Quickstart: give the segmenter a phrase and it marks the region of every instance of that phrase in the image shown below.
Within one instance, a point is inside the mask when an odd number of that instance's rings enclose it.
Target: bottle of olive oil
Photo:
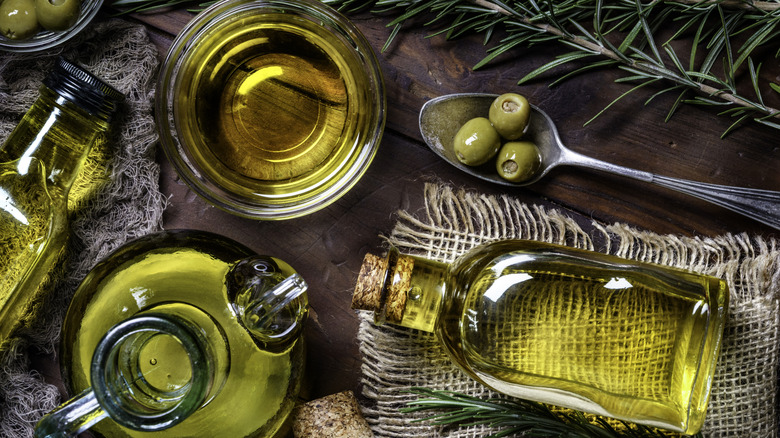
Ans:
[[[308,310],[305,281],[291,266],[278,258],[258,255],[234,241],[215,234],[189,230],[174,230],[148,235],[124,245],[93,268],[76,291],[63,324],[60,352],[63,381],[71,394],[78,396],[41,420],[36,428],[36,437],[74,435],[88,428],[92,434],[108,437],[143,437],[154,431],[154,437],[273,437],[285,432],[285,422],[295,405],[303,378],[305,345],[302,333]]]
[[[689,434],[696,433],[703,424],[728,305],[728,287],[721,279],[684,271],[546,243],[506,239],[474,248],[450,265],[391,251],[386,259],[367,254],[353,296],[353,308],[374,310],[377,323],[387,322],[437,334],[453,361],[476,380],[503,394]]]
[[[40,285],[57,259],[68,237],[67,199],[69,190],[93,144],[104,139],[117,105],[123,95],[80,67],[64,59],[59,59],[53,70],[45,80],[38,99],[28,111],[0,149],[0,343],[6,341],[11,333],[23,320],[38,298]]]

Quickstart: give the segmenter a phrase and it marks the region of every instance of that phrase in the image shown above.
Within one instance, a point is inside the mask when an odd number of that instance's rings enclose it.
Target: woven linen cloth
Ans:
[[[777,304],[780,281],[780,252],[776,241],[743,235],[726,235],[715,238],[690,238],[639,231],[623,224],[606,225],[594,223],[593,230],[587,232],[563,212],[525,204],[507,196],[493,197],[434,182],[425,185],[426,211],[416,216],[404,211],[399,212],[399,220],[386,240],[403,254],[417,255],[447,263],[477,244],[500,239],[527,239],[598,251],[626,258],[690,270],[724,279],[730,288],[730,307],[703,433],[707,438],[720,437],[739,438],[743,437],[770,438],[778,436],[777,387],[778,382],[780,309]],[[358,342],[363,359],[361,384],[367,400],[363,412],[377,437],[480,437],[491,431],[480,426],[456,427],[433,426],[428,422],[412,422],[432,413],[402,414],[398,409],[418,396],[407,391],[414,387],[454,391],[481,397],[499,396],[471,379],[451,362],[433,334],[389,325],[376,326],[370,313],[359,310]]]
[[[0,351],[0,437],[30,437],[39,418],[63,401],[56,386],[48,383],[31,366],[32,356],[55,354],[58,346],[60,329],[68,304],[80,281],[99,260],[128,240],[161,229],[165,199],[159,190],[159,167],[155,160],[156,133],[152,111],[152,99],[158,64],[158,54],[143,26],[122,20],[101,18],[60,48],[40,54],[0,54],[0,142],[4,141],[39,95],[39,88],[46,74],[52,70],[56,57],[61,55],[81,65],[127,96],[116,116],[112,136],[105,147],[92,150],[69,196],[71,234],[66,253],[45,284],[45,297],[28,324],[14,334],[9,346]]]

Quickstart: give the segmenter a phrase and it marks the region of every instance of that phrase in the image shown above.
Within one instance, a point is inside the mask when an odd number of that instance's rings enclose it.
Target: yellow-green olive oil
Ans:
[[[459,363],[468,365],[480,380],[499,391],[554,404],[683,432],[696,432],[701,426],[709,394],[708,386],[720,343],[713,334],[722,329],[726,286],[720,279],[658,267],[639,265],[615,258],[594,258],[583,252],[569,251],[575,257],[515,252],[510,244],[489,246],[481,252],[479,270],[469,264],[460,265],[456,275],[472,285],[467,294],[456,293],[452,310],[459,309],[466,324],[456,325],[454,314],[445,311],[441,333],[461,336],[462,350],[454,356]]]
[[[10,337],[13,331],[40,300],[42,292],[41,284],[46,278],[52,265],[57,261],[67,240],[67,225],[66,199],[61,192],[54,190],[47,191],[46,176],[39,161],[32,161],[32,165],[24,175],[17,171],[19,160],[0,164],[0,343]]]
[[[69,227],[68,214],[84,203],[90,193],[98,187],[98,173],[81,173],[94,145],[96,151],[106,152],[106,137],[114,110],[123,96],[87,71],[60,57],[39,90],[39,96],[0,148],[0,350],[14,331],[35,317],[47,289],[46,278],[64,253]],[[92,162],[90,172],[107,164]]]
[[[102,436],[121,437],[191,437],[214,436],[237,437],[272,437],[284,431],[284,422],[295,404],[301,385],[304,356],[303,339],[299,339],[281,351],[267,351],[239,322],[229,302],[225,277],[233,262],[245,254],[241,247],[229,247],[222,241],[211,243],[208,236],[190,232],[171,235],[157,241],[148,239],[132,243],[100,264],[77,290],[63,326],[63,375],[71,392],[77,393],[90,386],[90,367],[95,346],[113,325],[141,312],[151,312],[178,315],[196,323],[207,332],[209,339],[220,341],[211,346],[221,368],[208,394],[206,404],[180,423],[168,429],[150,433],[127,429],[108,419],[97,424],[90,430]],[[177,342],[164,336],[141,352],[138,369],[150,386],[171,390],[181,389],[192,371],[186,353]],[[286,276],[295,272],[286,263],[275,259]]]
[[[182,139],[191,151],[191,157],[209,178],[230,191],[250,197],[255,193],[292,196],[298,191],[346,170],[345,158],[369,136],[370,127],[365,122],[369,86],[354,47],[344,43],[341,36],[314,22],[284,13],[243,15],[238,11],[233,18],[215,28],[186,54],[187,58],[179,75],[179,86],[174,108]]]
[[[363,285],[383,284],[387,278],[386,310],[395,307],[394,290],[404,291],[403,315],[397,324],[436,333],[453,360],[475,379],[500,392],[527,399],[690,434],[694,434],[702,427],[728,306],[728,288],[725,282],[715,277],[555,245],[509,239],[479,246],[449,265],[413,256],[399,255],[391,276],[364,263],[367,281],[359,281],[358,293],[364,292]],[[376,304],[355,306],[375,310]],[[393,322],[385,309],[385,320]]]
[[[473,285],[476,292],[467,296],[464,307],[472,317],[465,331],[463,360],[468,360],[480,379],[500,391],[531,395],[545,391],[544,401],[604,415],[617,415],[628,420],[642,418],[647,423],[668,428],[682,428],[680,409],[690,404],[693,395],[690,390],[701,375],[699,360],[705,339],[708,315],[701,310],[707,306],[702,298],[687,293],[668,293],[670,288],[651,276],[629,271],[618,277],[615,272],[593,269],[565,272],[534,270],[511,266],[513,256],[497,258],[496,263],[508,265],[501,275],[508,287],[496,283],[496,276],[492,269],[482,272]]]

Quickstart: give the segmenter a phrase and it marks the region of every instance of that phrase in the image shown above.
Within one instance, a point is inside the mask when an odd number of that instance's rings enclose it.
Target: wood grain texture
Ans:
[[[303,218],[279,222],[260,222],[234,217],[206,204],[181,183],[164,157],[158,157],[163,167],[161,190],[171,198],[165,217],[165,228],[193,228],[217,232],[244,243],[260,253],[281,257],[293,266],[309,281],[312,316],[307,329],[309,389],[305,397],[311,399],[351,389],[359,394],[360,359],[355,338],[358,321],[350,307],[351,295],[364,253],[381,250],[381,235],[391,231],[397,210],[418,211],[423,207],[423,182],[437,180],[491,194],[508,193],[530,203],[564,210],[586,227],[592,220],[604,223],[624,222],[639,229],[690,236],[714,236],[726,233],[746,233],[777,237],[778,232],[724,209],[669,190],[592,171],[562,168],[553,172],[547,179],[529,188],[512,191],[463,175],[429,151],[422,142],[417,123],[419,109],[428,98],[455,92],[520,92],[548,113],[558,125],[564,143],[573,150],[614,163],[664,175],[712,183],[780,190],[778,131],[752,124],[736,131],[724,139],[719,138],[730,122],[717,114],[717,109],[684,105],[669,122],[664,121],[673,96],[662,96],[646,105],[650,93],[640,92],[621,100],[592,123],[584,124],[630,86],[613,84],[618,75],[615,71],[598,71],[576,78],[550,89],[547,78],[520,87],[515,83],[524,75],[562,50],[545,47],[510,52],[478,72],[470,68],[484,56],[486,48],[479,36],[447,41],[440,36],[427,38],[432,29],[408,29],[400,34],[384,53],[380,51],[391,31],[387,27],[390,18],[359,14],[351,18],[373,46],[384,74],[388,99],[387,126],[378,155],[367,173],[349,193],[327,208]],[[163,14],[137,15],[132,18],[146,23],[162,59],[174,36],[193,15],[186,12],[172,11]],[[762,73],[773,79],[779,74],[776,63]]]

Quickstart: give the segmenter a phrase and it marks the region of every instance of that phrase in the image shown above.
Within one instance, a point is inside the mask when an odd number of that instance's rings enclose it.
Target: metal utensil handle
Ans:
[[[589,168],[648,182],[702,199],[736,212],[776,229],[780,229],[780,192],[767,190],[736,187],[699,182],[662,176],[617,165],[589,157],[564,148],[560,164],[564,164]]]
[[[776,229],[780,229],[780,192],[767,190],[736,187],[690,181],[668,177],[654,175],[653,182],[661,186],[691,195],[736,212]]]

